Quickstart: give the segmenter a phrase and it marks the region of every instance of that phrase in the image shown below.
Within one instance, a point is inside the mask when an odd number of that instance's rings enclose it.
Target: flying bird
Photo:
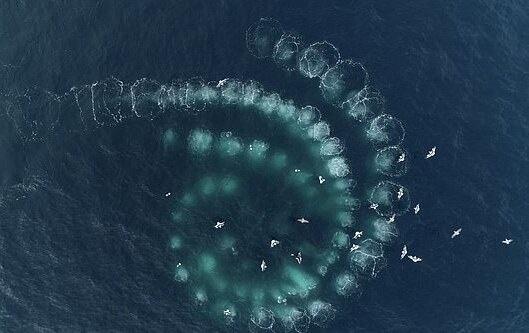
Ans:
[[[452,239],[456,237],[457,236],[459,236],[462,230],[462,228],[460,228],[454,231],[453,232],[452,236],[451,237]]]
[[[407,250],[407,246],[405,244],[401,252],[401,260],[406,256],[408,252]]]
[[[502,241],[503,244],[508,245],[512,243],[513,241],[513,239],[506,239]]]
[[[356,244],[353,244],[351,248],[350,247],[350,252],[352,252],[360,248],[360,246]]]
[[[217,87],[221,87],[228,81],[230,80],[227,78],[225,79],[223,79],[218,82]]]
[[[398,199],[400,200],[404,193],[404,191],[402,187],[400,187],[398,192],[397,195]]]
[[[299,219],[296,220],[299,222],[303,224],[306,224],[310,222],[303,217]]]
[[[219,221],[215,224],[214,228],[218,229],[222,228],[225,224],[225,222],[223,221]]]
[[[393,214],[388,220],[388,221],[386,222],[391,223],[395,221],[396,214]]]
[[[301,264],[302,260],[302,257],[301,252],[298,252],[295,258],[295,260],[299,263],[297,264]],[[294,256],[294,254],[291,254],[291,256]]]
[[[272,248],[279,244],[279,241],[275,240],[271,240],[270,247]]]
[[[435,156],[436,152],[436,146],[432,147],[430,151],[429,150],[426,156],[426,159],[428,159],[434,156]]]
[[[321,184],[323,184],[326,180],[324,177],[320,176],[318,176],[319,182]]]
[[[422,258],[415,256],[413,256],[409,255],[408,258],[415,263],[423,261],[422,260]]]
[[[414,208],[414,214],[418,214],[418,213],[420,210],[420,206],[418,203]]]
[[[363,235],[363,231],[356,231],[353,237],[353,239],[357,239],[361,237]]]
[[[403,153],[399,156],[398,161],[399,162],[403,162],[405,159],[405,153]]]
[[[372,209],[376,210],[378,208],[378,204],[374,203],[372,203],[369,208]]]
[[[264,260],[262,260],[262,262],[260,266],[262,272],[263,271],[267,268],[267,266]]]

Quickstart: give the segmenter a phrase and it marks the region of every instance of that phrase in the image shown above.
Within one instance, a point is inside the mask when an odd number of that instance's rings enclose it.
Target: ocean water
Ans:
[[[399,238],[386,249],[387,267],[363,287],[362,295],[341,305],[334,321],[324,328],[310,327],[312,332],[529,332],[528,258],[529,118],[529,4],[523,1],[434,1],[402,3],[393,1],[144,1],[5,1],[0,4],[0,88],[4,101],[19,95],[49,97],[56,102],[41,104],[26,115],[1,104],[0,119],[0,331],[11,332],[194,332],[248,331],[247,326],[223,327],[190,303],[174,280],[171,267],[178,259],[168,244],[174,227],[168,217],[169,205],[162,195],[180,185],[174,168],[185,169],[180,156],[168,157],[160,140],[172,118],[163,116],[152,121],[134,119],[118,125],[87,128],[71,100],[55,100],[72,88],[114,77],[128,83],[144,77],[166,83],[195,77],[210,81],[228,77],[259,81],[269,91],[276,91],[300,105],[315,104],[330,121],[339,118],[322,103],[317,83],[279,69],[269,60],[256,59],[247,50],[245,39],[247,28],[262,17],[273,18],[308,41],[327,40],[339,49],[342,57],[360,61],[369,73],[371,82],[384,94],[388,110],[406,125],[405,144],[411,156],[410,170],[401,180],[411,192],[412,203],[421,203],[420,215],[408,214],[398,218]],[[345,123],[335,129],[347,138],[348,156],[354,157],[355,137]],[[403,244],[424,260],[416,264],[399,259]],[[242,122],[236,117],[212,121],[212,125]],[[436,145],[438,155],[426,161],[423,154]],[[462,227],[461,237],[450,239],[452,231]],[[500,242],[505,238],[515,239],[508,247]],[[268,131],[253,124],[250,129]]]

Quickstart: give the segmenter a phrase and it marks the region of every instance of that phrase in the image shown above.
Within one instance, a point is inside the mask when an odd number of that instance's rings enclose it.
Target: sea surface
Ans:
[[[361,297],[342,307],[329,327],[311,331],[336,332],[529,332],[529,2],[520,0],[418,1],[284,1],[212,0],[164,1],[145,0],[115,1],[4,0],[0,4],[0,90],[5,97],[31,90],[59,96],[76,87],[113,77],[129,83],[144,77],[166,83],[195,77],[210,81],[230,77],[261,82],[269,91],[276,91],[300,104],[321,103],[317,84],[250,55],[244,42],[247,28],[262,17],[273,18],[308,41],[326,40],[337,47],[343,57],[364,63],[372,81],[385,97],[389,111],[404,122],[406,130],[405,146],[413,157],[409,173],[402,179],[411,192],[413,203],[420,203],[421,214],[408,214],[399,219],[400,238],[387,251],[388,267],[365,286]],[[136,121],[78,135],[82,124],[77,119],[61,118],[59,126],[40,127],[34,120],[54,125],[53,103],[26,116],[14,113],[2,104],[0,122],[0,332],[216,332],[222,330],[185,302],[168,269],[173,260],[167,244],[170,227],[162,194],[170,190],[165,180],[172,174],[157,158],[160,148],[153,138],[159,133],[158,123]],[[424,260],[416,264],[399,259],[404,243]],[[437,146],[437,156],[427,160],[422,157],[432,147]],[[460,236],[451,240],[452,230],[463,228]],[[515,240],[508,247],[500,242],[507,237]]]

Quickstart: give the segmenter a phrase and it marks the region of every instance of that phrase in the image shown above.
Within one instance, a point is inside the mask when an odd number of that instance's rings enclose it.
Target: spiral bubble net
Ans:
[[[175,286],[187,294],[188,300],[222,327],[244,326],[255,332],[279,330],[305,332],[314,326],[324,327],[332,321],[341,304],[360,295],[364,283],[377,276],[386,265],[384,250],[398,235],[396,218],[409,210],[410,197],[407,189],[395,181],[409,170],[407,152],[401,145],[405,134],[403,123],[385,111],[383,97],[370,83],[366,69],[358,62],[341,58],[338,49],[328,42],[316,42],[305,45],[299,35],[285,32],[276,20],[262,19],[248,28],[246,39],[249,52],[258,59],[269,59],[286,71],[297,71],[305,78],[315,80],[326,107],[324,111],[310,105],[300,105],[264,88],[257,82],[229,78],[213,82],[204,82],[195,79],[168,84],[145,78],[129,84],[113,78],[74,88],[62,97],[41,95],[44,105],[35,107],[53,109],[53,101],[71,98],[76,106],[84,128],[115,127],[134,117],[147,121],[163,118],[166,124],[159,138],[164,152],[178,159],[177,184],[166,199],[171,205],[167,215],[174,227],[166,242],[178,260],[170,263]],[[3,101],[20,135],[29,140],[43,136],[57,126],[58,116],[52,111],[45,116],[28,107],[26,97]],[[334,133],[328,112],[337,112],[350,122],[351,130],[361,133],[357,142],[345,142]],[[347,152],[355,149],[367,151],[365,163],[351,164]],[[364,165],[368,170],[358,170],[352,165]]]

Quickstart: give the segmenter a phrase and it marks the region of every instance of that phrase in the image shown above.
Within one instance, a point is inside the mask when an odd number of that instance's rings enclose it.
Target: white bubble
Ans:
[[[350,243],[350,236],[345,233],[341,231],[339,231],[334,234],[332,241],[332,246],[341,249],[348,248]]]
[[[279,104],[276,110],[279,119],[285,121],[290,121],[296,119],[297,114],[297,110],[295,105],[294,105],[293,101],[289,100]]]
[[[391,243],[398,235],[397,229],[395,223],[388,223],[386,219],[378,217],[372,221],[372,236],[374,239],[384,243]]]
[[[353,190],[356,186],[357,185],[355,180],[351,179],[337,179],[333,181],[333,186],[336,190],[341,191],[347,192]]]
[[[356,211],[360,209],[361,205],[361,200],[349,194],[344,194],[339,196],[335,199],[337,204],[341,205],[349,210],[354,211]]]
[[[367,239],[359,243],[360,248],[350,253],[349,257],[351,269],[358,269],[362,272],[374,277],[385,267],[386,261],[383,255],[384,254],[383,249],[381,244],[371,239]]]
[[[269,149],[269,145],[266,143],[260,140],[254,140],[247,148],[250,159],[251,160],[255,162],[264,160]]]
[[[316,107],[310,106],[306,106],[302,108],[301,109],[298,115],[298,123],[302,128],[306,128],[320,121],[321,117],[321,115],[320,111]]]
[[[337,213],[337,217],[336,217],[339,224],[341,226],[345,228],[350,227],[355,223],[355,218],[352,212],[346,211],[342,211]]]
[[[320,151],[321,155],[328,156],[338,155],[342,153],[344,148],[339,139],[335,137],[333,137],[327,139],[323,141]]]
[[[378,172],[385,175],[392,177],[399,177],[403,175],[407,172],[408,162],[407,155],[404,149],[399,146],[391,146],[378,150],[377,154],[375,158],[375,165]]]
[[[177,236],[173,236],[170,240],[170,244],[171,248],[177,250],[182,248],[183,242],[181,237]]]
[[[209,131],[201,129],[195,129],[190,132],[188,139],[188,146],[191,152],[191,153],[199,155],[201,154],[205,154],[211,150],[213,140],[213,136]]]
[[[261,18],[260,20],[249,27],[246,33],[246,42],[249,52],[254,56],[258,58],[266,58],[271,57],[274,51],[276,44],[280,39],[283,34],[283,31],[279,23],[275,20],[267,18]]]
[[[254,105],[259,98],[263,95],[263,89],[261,85],[255,81],[250,81],[244,84],[243,83],[243,88],[241,100],[243,104],[244,105],[248,106],[249,105]]]
[[[135,115],[138,117],[151,119],[158,115],[161,111],[161,101],[160,99],[161,85],[154,80],[144,78],[137,81],[130,87],[132,103],[132,109]]]
[[[251,323],[262,329],[272,329],[275,323],[275,319],[274,314],[271,310],[260,307],[252,311],[250,318]]]
[[[88,115],[93,116],[93,120],[100,126],[111,126],[121,121],[125,118],[126,110],[126,104],[123,99],[125,94],[129,92],[124,91],[125,85],[120,81],[114,78],[109,78],[90,85],[90,106],[85,106],[86,110],[82,110]],[[78,98],[82,95],[81,91],[86,89],[87,85],[82,89],[76,91],[76,99],[79,107],[82,106],[78,103],[83,99]],[[34,124],[39,122],[30,122]],[[32,101],[36,98],[32,97]]]
[[[296,308],[288,308],[280,312],[282,313],[280,318],[286,332],[293,330],[299,333],[303,332],[307,332],[310,325],[310,318],[306,312]]]
[[[309,78],[319,77],[338,62],[340,58],[338,50],[331,44],[327,42],[317,42],[302,50],[299,56],[298,67],[301,74]]]
[[[330,135],[330,127],[327,122],[322,121],[320,121],[309,127],[307,133],[309,137],[317,141],[322,141]]]
[[[372,203],[377,205],[376,212],[383,216],[389,217],[393,215],[399,216],[407,212],[410,206],[410,200],[409,191],[404,187],[393,182],[387,181],[382,181],[373,188],[371,192],[369,201]]]
[[[209,176],[204,177],[198,181],[198,189],[200,193],[204,196],[209,196],[213,194],[216,190],[217,186],[216,182],[214,178]]]
[[[174,277],[176,281],[182,283],[187,282],[189,278],[189,274],[188,270],[184,267],[182,266],[176,267]]]
[[[274,93],[272,94],[266,95],[261,98],[258,105],[260,110],[265,114],[270,115],[277,111],[278,107],[283,104],[283,102],[281,98],[278,94]]]
[[[234,137],[230,135],[226,132],[220,134],[221,135],[219,139],[217,148],[222,155],[225,156],[232,157],[238,155],[242,151],[244,147],[242,141],[238,138]]]
[[[354,98],[366,85],[368,80],[368,76],[366,71],[362,64],[348,60],[346,61],[341,61],[323,74],[320,83],[320,89],[325,100],[333,105],[338,106],[349,99]]]
[[[326,275],[328,271],[328,267],[325,265],[319,265],[317,268],[318,274],[322,275],[320,276],[324,276]]]
[[[195,303],[198,305],[202,305],[208,301],[208,298],[206,293],[203,289],[199,289],[195,291],[194,296]]]
[[[230,105],[235,104],[239,104],[244,91],[244,86],[242,82],[232,79],[226,79],[219,82],[219,89],[220,87],[222,101],[226,104]]]
[[[384,111],[384,100],[380,93],[368,86],[367,86],[357,94],[347,99],[341,106],[344,111],[350,116],[359,122],[363,122],[371,119],[376,116],[380,114]]]
[[[216,102],[217,102],[220,97],[219,91],[214,86],[210,85],[201,85],[203,86],[199,87],[195,93],[196,98],[201,101],[202,101],[207,104],[212,104]]]
[[[182,84],[177,91],[177,97],[179,101],[180,105],[185,106],[188,110],[195,111],[200,111],[204,109],[207,101],[204,99],[207,97],[213,97],[212,95],[204,96],[205,92],[207,95],[207,89],[204,83],[197,79],[192,79]]]
[[[330,303],[319,300],[317,300],[310,303],[308,307],[308,312],[311,319],[311,322],[320,327],[324,327],[331,321],[335,318],[336,311]]]
[[[377,145],[398,145],[403,141],[405,133],[404,128],[401,122],[397,119],[390,115],[384,114],[373,119],[370,123],[366,133],[368,139]]]
[[[349,272],[341,272],[335,279],[334,283],[336,292],[340,295],[346,297],[361,292],[359,291],[360,285],[358,279],[353,273]]]
[[[272,57],[278,66],[288,71],[295,70],[297,66],[299,47],[301,43],[300,38],[291,34],[283,34],[279,41],[276,43]]]
[[[348,175],[350,171],[349,167],[346,161],[343,157],[332,157],[327,163],[327,167],[330,174],[334,177],[344,177]]]

